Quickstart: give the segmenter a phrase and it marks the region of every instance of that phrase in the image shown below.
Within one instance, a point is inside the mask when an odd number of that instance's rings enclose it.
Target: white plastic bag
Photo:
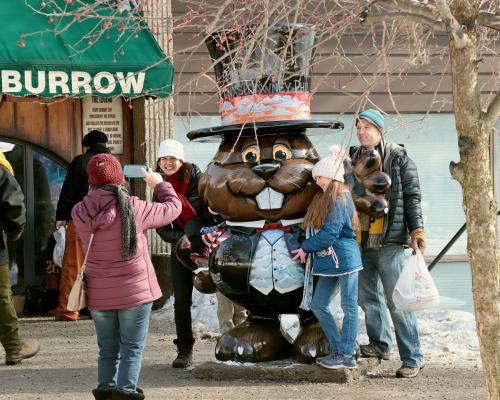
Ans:
[[[54,246],[53,255],[53,260],[56,265],[60,267],[62,267],[62,262],[64,254],[65,249],[66,233],[66,228],[62,226],[60,228],[53,233],[53,235],[56,241],[56,245]]]
[[[419,249],[417,249],[416,253],[411,255],[407,258],[405,267],[401,273],[394,290],[392,296],[393,301],[398,309],[404,311],[416,311],[436,307],[440,301],[438,291],[429,272],[423,257]]]

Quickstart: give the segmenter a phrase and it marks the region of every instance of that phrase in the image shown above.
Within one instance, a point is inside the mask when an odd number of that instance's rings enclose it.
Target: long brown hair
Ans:
[[[316,194],[308,208],[302,225],[306,228],[310,227],[315,229],[319,229],[324,226],[327,215],[330,207],[335,201],[340,200],[346,209],[347,211],[348,204],[346,195],[349,191],[348,187],[343,183],[335,180],[332,180],[325,191],[320,191]],[[352,217],[351,215],[353,228],[356,230],[359,225],[359,219],[355,208],[353,204]]]

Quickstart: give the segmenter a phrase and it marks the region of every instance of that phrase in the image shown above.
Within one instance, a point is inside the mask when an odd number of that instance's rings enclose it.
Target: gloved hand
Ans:
[[[425,233],[423,228],[418,228],[410,232],[411,242],[410,247],[414,250],[416,250],[418,245],[423,256],[425,254],[426,242],[425,237]]]

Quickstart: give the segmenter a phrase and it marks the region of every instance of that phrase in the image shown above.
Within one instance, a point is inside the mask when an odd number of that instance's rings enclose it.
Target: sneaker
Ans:
[[[315,362],[318,364],[320,364],[322,361],[327,359],[331,357],[332,355],[333,354],[328,354],[330,355],[319,357],[317,357]]]
[[[360,348],[361,356],[367,358],[378,358],[382,360],[389,360],[390,356],[390,352],[379,352],[373,345],[369,344],[365,345],[360,345]]]
[[[6,351],[6,365],[14,365],[19,363],[23,360],[34,356],[39,352],[40,346],[39,342],[35,340],[26,340],[22,341],[20,346],[17,350],[11,351]]]
[[[396,377],[399,378],[412,378],[416,377],[419,373],[423,366],[418,366],[412,367],[402,365],[396,372]]]
[[[337,369],[342,368],[344,367],[343,362],[343,360],[344,356],[340,354],[336,353],[323,358],[316,360],[317,364],[325,368],[330,369]]]
[[[357,364],[355,355],[347,356],[344,355],[343,358],[343,365],[344,367],[349,369],[353,369],[357,368]]]
[[[356,359],[354,355],[350,356],[347,356],[338,353],[324,357],[319,357],[316,361],[316,363],[325,368],[332,369],[344,368],[353,369],[357,367]]]

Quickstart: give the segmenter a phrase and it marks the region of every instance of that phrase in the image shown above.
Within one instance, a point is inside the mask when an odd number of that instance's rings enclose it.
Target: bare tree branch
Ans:
[[[409,13],[415,15],[421,16],[433,20],[438,20],[440,15],[438,11],[435,6],[414,0],[384,0],[364,1],[362,0],[359,2],[362,7],[367,8],[376,4],[381,5],[390,6],[396,9],[400,12],[405,13]]]
[[[479,25],[485,26],[493,29],[500,30],[500,15],[485,11],[480,11],[478,16],[477,23]]]
[[[453,15],[449,6],[446,0],[435,0],[436,6],[441,16],[447,27],[447,31],[454,37],[455,43],[456,48],[460,49],[465,47],[471,43],[469,36],[465,33],[462,27]]]
[[[432,19],[422,15],[402,12],[397,12],[393,13],[376,14],[368,15],[361,23],[370,23],[372,24],[389,20],[404,20],[424,24],[430,27],[435,30],[445,30],[446,26],[443,22]]]

